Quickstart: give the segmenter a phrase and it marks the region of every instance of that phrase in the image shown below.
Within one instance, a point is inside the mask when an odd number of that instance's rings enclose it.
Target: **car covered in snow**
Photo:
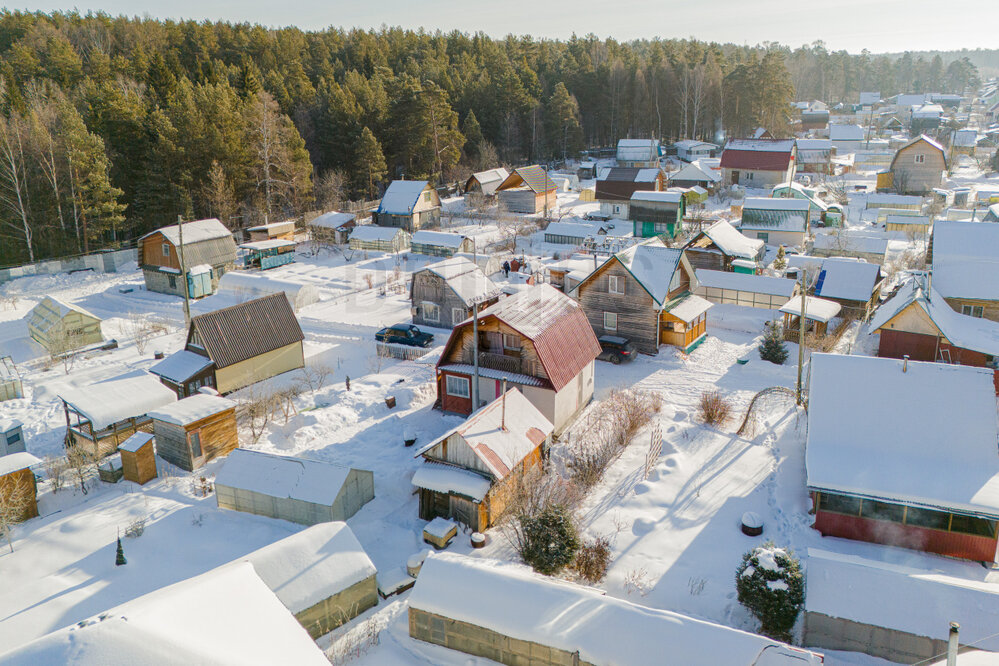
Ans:
[[[422,332],[417,326],[409,324],[400,324],[388,327],[379,330],[375,335],[375,339],[380,342],[393,343],[419,347],[428,347],[433,343],[434,335]]]

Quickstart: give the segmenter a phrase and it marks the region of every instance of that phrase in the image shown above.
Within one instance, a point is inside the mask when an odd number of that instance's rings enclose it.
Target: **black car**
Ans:
[[[614,364],[619,364],[623,361],[630,361],[634,359],[636,353],[634,347],[629,340],[621,337],[605,335],[598,338],[601,348],[601,352],[597,358],[601,360],[609,361]]]
[[[384,328],[378,331],[375,335],[376,340],[382,342],[394,343],[420,347],[428,347],[433,343],[434,335],[420,331],[420,329],[414,325],[406,324],[400,324],[393,326]]]

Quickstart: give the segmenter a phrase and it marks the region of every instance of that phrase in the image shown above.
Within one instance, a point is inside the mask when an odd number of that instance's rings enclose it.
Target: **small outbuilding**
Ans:
[[[142,485],[157,477],[157,469],[155,457],[154,436],[149,433],[140,431],[135,433],[127,439],[119,447],[121,459],[121,467],[124,479]]]
[[[28,314],[28,329],[30,337],[37,342],[51,354],[60,355],[84,347],[102,342],[101,321],[97,316],[82,308],[52,296],[45,296]]]
[[[0,356],[0,402],[14,399],[23,398],[23,384],[14,362],[10,356]]]
[[[216,476],[215,487],[218,507],[309,525],[325,522],[346,520],[352,516],[366,503],[374,498],[374,484],[372,471],[343,467],[328,463],[237,448],[231,452]]]
[[[497,186],[496,193],[500,205],[504,210],[515,213],[534,214],[545,211],[550,211],[556,206],[556,194],[557,184],[549,177],[546,169],[538,165],[515,168],[504,181]]]
[[[725,220],[719,220],[693,237],[684,247],[685,255],[694,269],[709,269],[719,271],[733,271],[733,262],[740,260],[752,262],[754,266],[763,259],[766,251],[766,244],[763,240],[747,237]]]
[[[256,573],[315,640],[378,604],[376,568],[345,521],[319,523],[248,554],[238,560],[249,562]]]
[[[295,223],[293,219],[288,221],[278,222],[250,227],[245,229],[249,241],[253,242],[258,241],[273,240],[277,239],[295,241]]]
[[[501,167],[480,172],[473,173],[465,183],[464,188],[464,197],[467,205],[471,207],[478,207],[495,196],[497,188],[509,177],[509,173],[506,169]]]
[[[295,240],[275,239],[242,243],[239,247],[242,251],[244,268],[249,269],[256,268],[262,270],[266,270],[294,262],[296,246]]]
[[[410,245],[411,252],[428,256],[445,257],[451,257],[457,253],[472,253],[475,249],[475,240],[461,234],[421,230],[414,233],[411,238]]]
[[[25,443],[23,433],[23,424],[18,420],[4,417],[0,417],[0,457],[25,451]]]
[[[318,216],[308,223],[311,240],[321,245],[342,245],[347,243],[352,229],[356,226],[356,216],[351,213],[332,211]]]
[[[350,235],[348,243],[351,250],[376,251],[392,253],[407,250],[411,245],[411,234],[402,228],[394,227],[383,227],[371,225],[362,225],[354,228]]]
[[[802,298],[805,297],[805,334],[812,333],[818,336],[824,336],[827,331],[828,323],[839,314],[841,307],[839,303],[811,296],[805,296],[799,293],[778,310],[783,314],[783,324],[784,336],[786,340],[797,343],[799,339],[800,323],[802,308]]]
[[[685,165],[677,171],[666,174],[669,187],[677,187],[686,188],[698,186],[710,191],[714,191],[721,179],[721,174],[715,170],[704,165],[699,161]]]
[[[148,416],[153,419],[153,432],[156,438],[157,452],[162,458],[187,471],[196,470],[215,458],[227,455],[238,446],[238,439],[236,419],[236,402],[219,396],[199,393],[150,412]]]
[[[814,295],[840,304],[844,312],[866,319],[879,301],[882,282],[880,266],[856,259],[840,258],[827,258],[822,263],[816,278],[813,290]]]
[[[742,210],[740,232],[747,237],[761,240],[768,244],[792,247],[803,247],[809,231],[810,211],[810,201],[793,198],[779,199],[760,197],[745,198]]]
[[[797,293],[797,283],[791,279],[705,269],[696,269],[696,286],[694,293],[712,303],[736,305],[774,310],[778,309]]]
[[[6,506],[21,508],[17,515],[13,516],[15,521],[20,522],[38,516],[35,476],[29,467],[42,463],[40,459],[29,453],[23,451],[0,457],[0,501]]]
[[[685,201],[681,192],[646,191],[636,191],[631,196],[628,209],[628,217],[633,223],[633,237],[638,238],[647,238],[665,235],[672,239],[680,231],[685,213]]]

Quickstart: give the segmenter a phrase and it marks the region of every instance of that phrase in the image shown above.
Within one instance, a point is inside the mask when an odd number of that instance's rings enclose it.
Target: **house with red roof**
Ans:
[[[794,139],[753,138],[755,139],[730,139],[726,144],[721,156],[722,182],[728,185],[739,185],[756,188],[766,188],[786,182],[792,182],[796,167],[797,148]]]
[[[468,415],[481,406],[501,395],[503,379],[515,387],[554,425],[556,435],[562,432],[591,400],[593,395],[595,360],[601,348],[581,306],[571,298],[549,285],[543,283],[501,300],[480,312],[477,321],[467,320],[454,327],[437,365],[438,407],[446,412]]]

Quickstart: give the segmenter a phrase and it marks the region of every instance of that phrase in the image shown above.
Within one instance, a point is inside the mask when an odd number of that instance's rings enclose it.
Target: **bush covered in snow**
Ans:
[[[769,541],[745,554],[736,572],[736,584],[739,602],[752,612],[761,622],[761,633],[776,639],[786,641],[790,639],[790,632],[801,610],[804,599],[804,581],[799,562],[790,550],[776,547],[773,542]]]
[[[551,575],[556,574],[573,562],[580,544],[576,528],[568,511],[560,505],[551,505],[535,515],[521,515],[518,520],[520,528],[518,550],[524,561],[540,574]]]
[[[776,321],[767,324],[763,339],[759,347],[759,352],[761,359],[765,360],[778,365],[782,365],[787,360],[789,353],[782,336],[780,328]]]

